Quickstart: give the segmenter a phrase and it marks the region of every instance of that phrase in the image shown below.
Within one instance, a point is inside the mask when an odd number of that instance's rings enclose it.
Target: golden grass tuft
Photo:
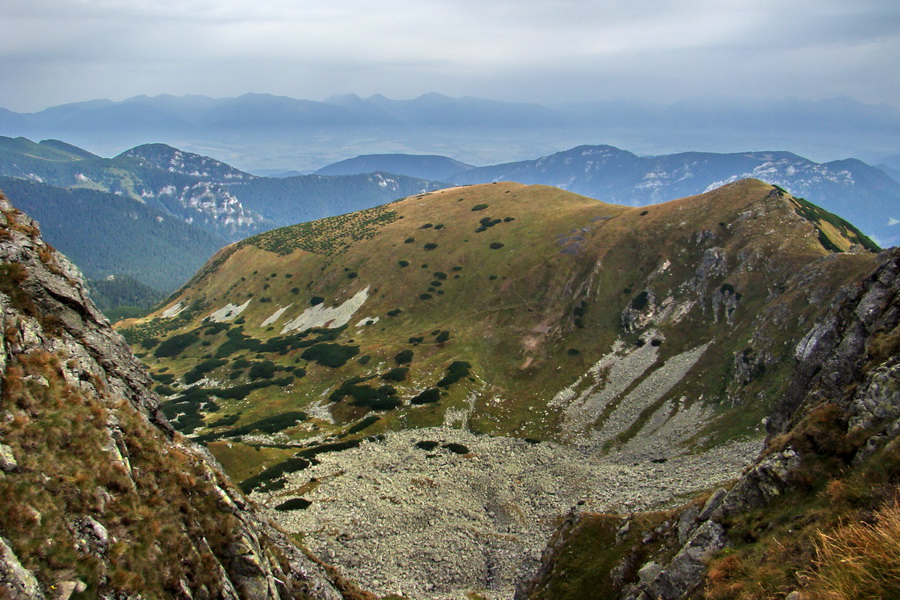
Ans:
[[[896,499],[892,503],[877,511],[874,523],[858,521],[846,524],[829,533],[819,532],[816,547],[816,557],[813,568],[804,576],[808,581],[808,597],[825,600],[890,599],[900,598],[900,500]]]

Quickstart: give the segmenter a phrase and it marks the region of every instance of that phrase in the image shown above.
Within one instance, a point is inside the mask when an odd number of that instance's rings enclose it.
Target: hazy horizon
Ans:
[[[794,97],[805,101],[848,97],[866,104],[900,106],[900,3],[876,0],[848,3],[836,0],[801,0],[788,4],[774,0],[737,0],[726,3],[703,0],[655,0],[635,6],[609,0],[530,0],[484,4],[467,0],[343,0],[325,5],[307,5],[288,0],[265,0],[251,5],[233,0],[197,0],[175,4],[152,0],[136,3],[111,0],[3,0],[0,28],[5,44],[0,49],[0,106],[16,112],[35,112],[58,105],[101,98],[119,101],[139,95],[234,97],[250,91],[318,100],[351,92],[364,98],[379,93],[391,98],[411,98],[433,92],[457,98],[471,96],[507,102],[531,102],[551,105],[588,101],[676,102],[689,97],[724,96],[749,99]]]

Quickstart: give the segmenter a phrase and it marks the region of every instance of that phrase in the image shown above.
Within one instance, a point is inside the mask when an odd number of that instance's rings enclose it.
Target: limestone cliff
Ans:
[[[175,432],[161,413],[146,370],[87,297],[81,276],[74,266],[41,239],[37,223],[18,211],[0,193],[0,387],[0,498],[0,598],[224,598],[232,599],[342,598],[322,569],[257,514],[204,451]]]

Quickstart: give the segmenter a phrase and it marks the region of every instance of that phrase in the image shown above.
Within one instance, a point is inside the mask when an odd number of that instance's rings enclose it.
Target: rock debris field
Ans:
[[[706,453],[672,457],[664,462],[654,462],[638,455],[618,454],[612,458],[597,457],[575,447],[546,442],[535,444],[512,438],[479,436],[451,428],[432,428],[390,433],[382,440],[365,442],[357,448],[318,456],[319,464],[291,475],[283,491],[253,495],[255,500],[271,508],[269,515],[287,532],[302,535],[305,544],[315,553],[362,587],[379,595],[396,594],[420,600],[466,600],[472,591],[492,600],[512,598],[517,581],[536,570],[542,550],[558,524],[573,509],[625,513],[675,504],[695,492],[736,477],[761,449],[761,440],[748,440],[714,448]],[[274,507],[291,498],[301,496],[312,503],[305,509],[275,511]]]

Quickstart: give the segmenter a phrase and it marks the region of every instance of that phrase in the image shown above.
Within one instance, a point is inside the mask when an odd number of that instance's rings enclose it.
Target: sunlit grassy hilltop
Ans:
[[[643,208],[610,205],[554,188],[503,183],[453,188],[404,199],[382,207],[271,231],[225,248],[153,315],[120,327],[154,373],[175,426],[201,437],[239,480],[295,454],[294,443],[344,443],[387,430],[448,424],[481,433],[592,444],[610,453],[653,435],[667,436],[672,453],[758,432],[759,421],[785,378],[789,354],[824,299],[871,267],[874,257],[861,246],[867,242],[852,226],[768,184],[746,179],[702,195]],[[665,433],[664,423],[690,416],[696,422],[690,435]]]

